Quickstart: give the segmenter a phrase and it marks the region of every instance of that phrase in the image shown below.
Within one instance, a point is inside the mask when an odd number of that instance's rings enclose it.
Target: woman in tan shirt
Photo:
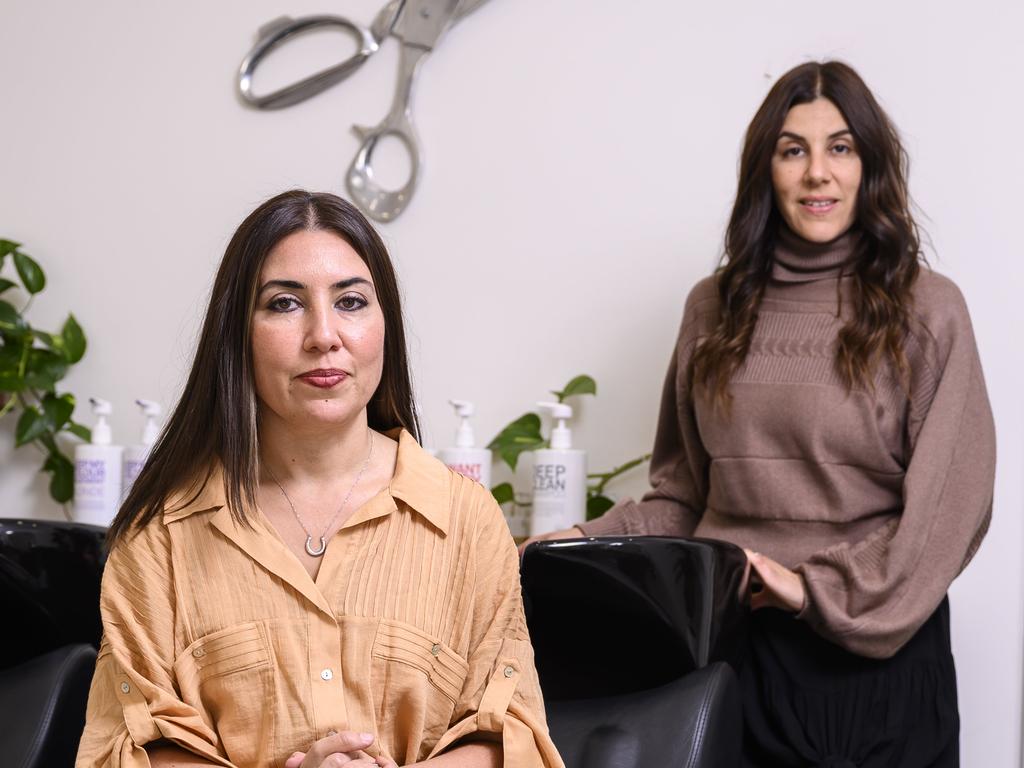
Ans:
[[[359,212],[336,196],[293,191],[274,197],[251,214],[235,233],[219,269],[195,360],[184,394],[113,526],[101,597],[104,633],[77,762],[78,766],[217,766],[306,768],[378,765],[554,767],[563,765],[549,738],[521,602],[516,551],[501,514],[487,490],[448,469],[419,448],[397,284],[383,243]]]

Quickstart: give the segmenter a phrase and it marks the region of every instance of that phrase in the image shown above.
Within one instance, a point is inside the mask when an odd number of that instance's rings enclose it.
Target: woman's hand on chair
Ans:
[[[580,528],[574,526],[572,528],[560,530],[544,534],[540,534],[529,538],[519,545],[519,554],[522,555],[528,545],[536,542],[548,540],[554,540],[570,538],[577,538],[586,536]]]
[[[749,591],[752,610],[769,607],[773,607],[796,613],[803,609],[806,599],[806,588],[801,576],[772,559],[759,553],[744,549],[752,570],[749,580]]]
[[[285,768],[339,768],[344,765],[353,768],[372,768],[376,766],[383,768],[398,768],[394,761],[381,757],[375,758],[363,751],[373,743],[373,734],[364,734],[348,731],[340,731],[314,742],[307,752],[295,752],[285,761]]]

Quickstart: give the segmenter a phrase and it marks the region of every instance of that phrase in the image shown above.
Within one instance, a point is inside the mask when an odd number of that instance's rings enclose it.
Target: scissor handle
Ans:
[[[315,95],[347,77],[365,62],[369,56],[378,50],[379,42],[371,30],[358,25],[342,17],[326,15],[315,15],[295,19],[283,17],[267,24],[259,30],[257,42],[241,62],[237,84],[241,98],[250,105],[262,109],[276,109],[291,106]],[[321,27],[340,27],[350,32],[355,36],[360,47],[358,51],[348,59],[332,67],[323,70],[292,84],[261,96],[252,93],[252,76],[259,62],[270,52],[294,36]]]
[[[354,130],[361,140],[361,144],[347,174],[347,188],[354,199],[369,216],[378,222],[389,222],[399,215],[408,204],[417,183],[421,161],[417,136],[411,120],[411,88],[420,62],[429,50],[403,45],[401,49],[398,85],[391,109],[383,121],[373,128],[355,126]],[[373,153],[379,140],[388,135],[398,138],[410,154],[410,176],[402,187],[396,190],[387,190],[375,181],[372,163]]]

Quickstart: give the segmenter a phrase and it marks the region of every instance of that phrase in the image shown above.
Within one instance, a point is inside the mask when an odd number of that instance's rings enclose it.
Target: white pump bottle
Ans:
[[[92,430],[92,442],[76,446],[74,454],[74,468],[75,480],[73,514],[75,521],[107,527],[116,515],[121,501],[122,461],[122,447],[112,444],[111,430],[107,418],[112,412],[112,405],[107,401],[96,398],[90,398],[93,412],[97,420]]]
[[[438,452],[438,458],[451,469],[479,482],[490,489],[491,477],[492,453],[487,448],[476,448],[474,433],[468,419],[475,413],[473,403],[461,400],[450,400],[450,404],[455,408],[456,413],[460,420],[454,447],[443,449]]]
[[[571,431],[565,422],[572,417],[572,407],[562,403],[539,402],[537,407],[549,411],[556,424],[552,430],[549,449],[534,450],[533,493],[533,504],[529,535],[534,536],[572,527],[586,522],[587,469],[585,451],[572,448]]]
[[[140,442],[125,448],[123,459],[122,484],[122,496],[126,497],[145,463],[151,449],[159,435],[159,427],[157,419],[161,412],[161,406],[156,402],[137,398],[136,403],[140,408],[144,416],[145,420]]]

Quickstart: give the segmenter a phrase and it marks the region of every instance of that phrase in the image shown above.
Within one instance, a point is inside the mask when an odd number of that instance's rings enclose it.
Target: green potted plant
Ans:
[[[506,425],[487,446],[514,472],[521,453],[548,447],[548,441],[541,435],[541,419],[537,413],[530,411]],[[650,459],[650,453],[630,460],[606,472],[594,472],[587,475],[588,480],[586,510],[587,521],[596,519],[613,506],[614,501],[606,495],[606,488],[611,481]],[[560,404],[572,396],[597,394],[597,382],[588,375],[579,375],[570,380],[561,390],[550,391]],[[500,505],[514,501],[514,490],[511,483],[505,482],[492,487],[492,493]]]
[[[86,441],[90,439],[90,430],[72,419],[76,398],[70,393],[60,393],[57,386],[70,367],[81,360],[86,350],[86,337],[74,316],[70,313],[59,333],[51,333],[33,327],[25,317],[35,298],[46,286],[45,273],[37,262],[21,250],[21,243],[0,238],[0,419],[15,419],[15,446],[34,445],[43,455],[41,470],[50,474],[49,493],[58,503],[65,504],[72,499],[74,490],[74,466],[61,447],[57,437],[62,433],[70,433]],[[19,287],[26,297],[20,308],[12,303]],[[9,263],[14,270],[6,269],[17,281],[2,276]]]

